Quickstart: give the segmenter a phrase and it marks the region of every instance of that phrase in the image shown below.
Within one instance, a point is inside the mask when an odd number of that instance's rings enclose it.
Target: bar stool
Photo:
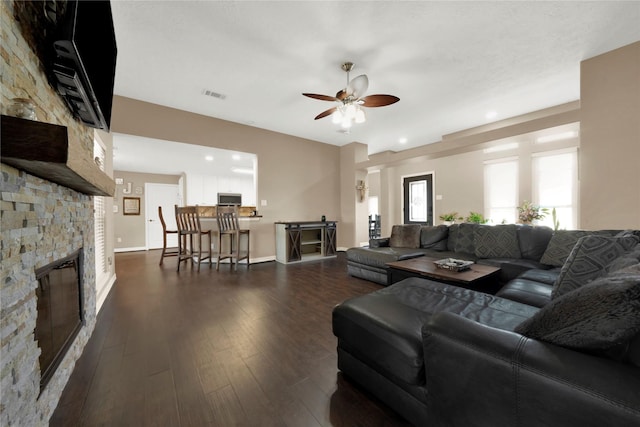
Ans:
[[[179,272],[181,261],[192,260],[192,266],[195,261],[194,258],[197,258],[198,271],[200,271],[200,266],[203,261],[210,259],[209,266],[211,269],[212,251],[212,234],[211,230],[202,230],[197,206],[179,207],[175,205],[176,222],[178,227],[179,245],[179,250],[177,271]],[[203,236],[208,236],[208,244],[204,247],[203,242]],[[187,249],[186,244],[187,238],[189,242],[189,246]],[[194,245],[197,240],[197,252]]]

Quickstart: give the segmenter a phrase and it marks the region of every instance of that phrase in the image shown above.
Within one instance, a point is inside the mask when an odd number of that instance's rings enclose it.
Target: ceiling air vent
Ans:
[[[203,95],[208,96],[215,98],[217,98],[221,100],[225,100],[226,99],[226,95],[215,92],[211,90],[205,89],[202,92]]]

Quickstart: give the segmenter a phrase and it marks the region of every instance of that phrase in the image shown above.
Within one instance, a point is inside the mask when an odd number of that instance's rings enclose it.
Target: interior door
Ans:
[[[162,248],[163,244],[163,232],[158,213],[158,206],[162,206],[163,217],[168,229],[173,230],[177,229],[175,218],[175,205],[179,204],[179,189],[177,184],[171,184],[145,183],[146,244],[147,249],[155,249]],[[177,235],[171,234],[167,236],[167,247],[178,247]]]

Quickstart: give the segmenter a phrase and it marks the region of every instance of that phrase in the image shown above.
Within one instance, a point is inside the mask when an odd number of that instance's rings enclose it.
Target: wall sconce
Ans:
[[[368,188],[363,180],[358,180],[356,187],[359,197],[359,202],[363,202],[366,195],[366,190],[367,192]]]

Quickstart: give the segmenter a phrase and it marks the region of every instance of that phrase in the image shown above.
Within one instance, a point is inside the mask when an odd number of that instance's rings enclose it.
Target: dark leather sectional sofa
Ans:
[[[369,247],[347,249],[348,274],[382,284],[387,285],[387,272],[386,263],[423,256],[472,260],[482,264],[502,267],[500,280],[505,283],[514,278],[524,271],[531,269],[549,269],[561,266],[563,262],[544,263],[552,258],[541,260],[554,231],[548,227],[536,226],[504,225],[494,226],[463,223],[450,226],[442,225],[431,227],[413,224],[392,226],[391,237],[371,239]],[[568,255],[569,248],[563,255]]]
[[[636,231],[552,231],[538,227],[504,226],[461,225],[447,229],[446,239],[455,239],[452,246],[439,240],[439,248],[406,248],[414,250],[430,249],[443,256],[467,254],[470,258],[501,266],[507,265],[508,275],[515,275],[495,296],[421,278],[409,278],[369,294],[350,299],[336,306],[333,312],[333,331],[338,340],[338,368],[349,378],[358,383],[414,424],[422,426],[640,426],[640,234]],[[391,253],[387,250],[363,251],[358,247],[358,257],[348,257],[350,274],[365,271],[364,254]],[[520,257],[505,251],[504,236],[513,236],[515,231]],[[473,247],[456,246],[461,231],[473,230]],[[440,226],[419,229],[421,237],[445,233]],[[496,249],[478,248],[493,241]],[[548,234],[544,247],[530,242],[543,242]],[[407,230],[396,230],[396,238]]]

